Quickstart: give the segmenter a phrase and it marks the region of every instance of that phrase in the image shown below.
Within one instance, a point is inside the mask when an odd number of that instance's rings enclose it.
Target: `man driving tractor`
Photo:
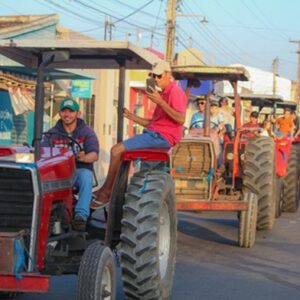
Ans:
[[[80,117],[81,114],[79,106],[77,102],[71,98],[67,98],[61,102],[59,114],[60,118],[54,127],[49,130],[49,134],[44,135],[44,138],[42,142],[42,147],[50,147],[50,146],[71,148],[76,156],[76,171],[74,185],[79,191],[78,201],[75,207],[75,215],[72,222],[73,229],[80,231],[85,231],[87,219],[89,217],[90,211],[89,207],[92,198],[93,178],[93,163],[98,160],[99,148],[99,144],[98,139],[95,133]],[[78,144],[72,144],[72,142],[68,137],[68,136],[76,140]]]

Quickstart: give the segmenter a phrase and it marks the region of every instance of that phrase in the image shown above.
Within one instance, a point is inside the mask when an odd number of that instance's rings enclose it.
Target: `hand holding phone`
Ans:
[[[153,90],[155,90],[155,82],[154,78],[150,77],[151,78],[147,78],[146,83],[146,91],[149,93],[153,93]]]

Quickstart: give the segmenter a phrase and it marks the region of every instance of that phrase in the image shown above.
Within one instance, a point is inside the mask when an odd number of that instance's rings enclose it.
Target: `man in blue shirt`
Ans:
[[[193,114],[193,115],[190,122],[190,128],[203,128],[204,126],[204,120],[205,104],[205,100],[200,98],[197,98],[196,101],[196,103],[198,107],[199,111]]]

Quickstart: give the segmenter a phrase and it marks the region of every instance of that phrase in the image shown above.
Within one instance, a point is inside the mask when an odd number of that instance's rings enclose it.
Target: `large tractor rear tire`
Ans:
[[[283,180],[284,187],[283,202],[283,212],[296,212],[298,208],[299,204],[299,181],[300,183],[299,174],[299,164],[300,160],[299,157],[300,153],[298,144],[293,144],[290,152],[287,170],[287,172]]]
[[[275,220],[276,186],[275,161],[275,147],[273,139],[268,137],[256,137],[249,140],[245,148],[245,158],[243,170],[243,192],[251,192],[257,195],[258,199],[258,206],[257,229],[260,230],[272,229]]]
[[[152,171],[150,172],[141,172],[134,174],[128,187],[123,208],[122,230],[121,237],[121,261],[122,275],[126,299],[168,299],[171,289],[173,280],[175,264],[177,231],[177,225],[174,186],[171,175],[161,171]]]
[[[241,247],[248,248],[252,247],[255,243],[256,237],[257,215],[257,210],[258,204],[257,197],[258,196],[253,193],[245,193],[244,196],[244,201],[248,201],[248,210],[246,211],[241,211],[240,215],[239,232],[238,236],[239,246]]]

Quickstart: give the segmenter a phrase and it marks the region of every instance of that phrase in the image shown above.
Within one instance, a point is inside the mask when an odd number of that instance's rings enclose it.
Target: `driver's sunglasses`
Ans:
[[[162,74],[158,75],[159,74],[153,74],[152,72],[151,76],[155,79],[156,78],[161,79],[162,78]]]
[[[198,105],[204,105],[206,103],[204,102],[198,102]]]

